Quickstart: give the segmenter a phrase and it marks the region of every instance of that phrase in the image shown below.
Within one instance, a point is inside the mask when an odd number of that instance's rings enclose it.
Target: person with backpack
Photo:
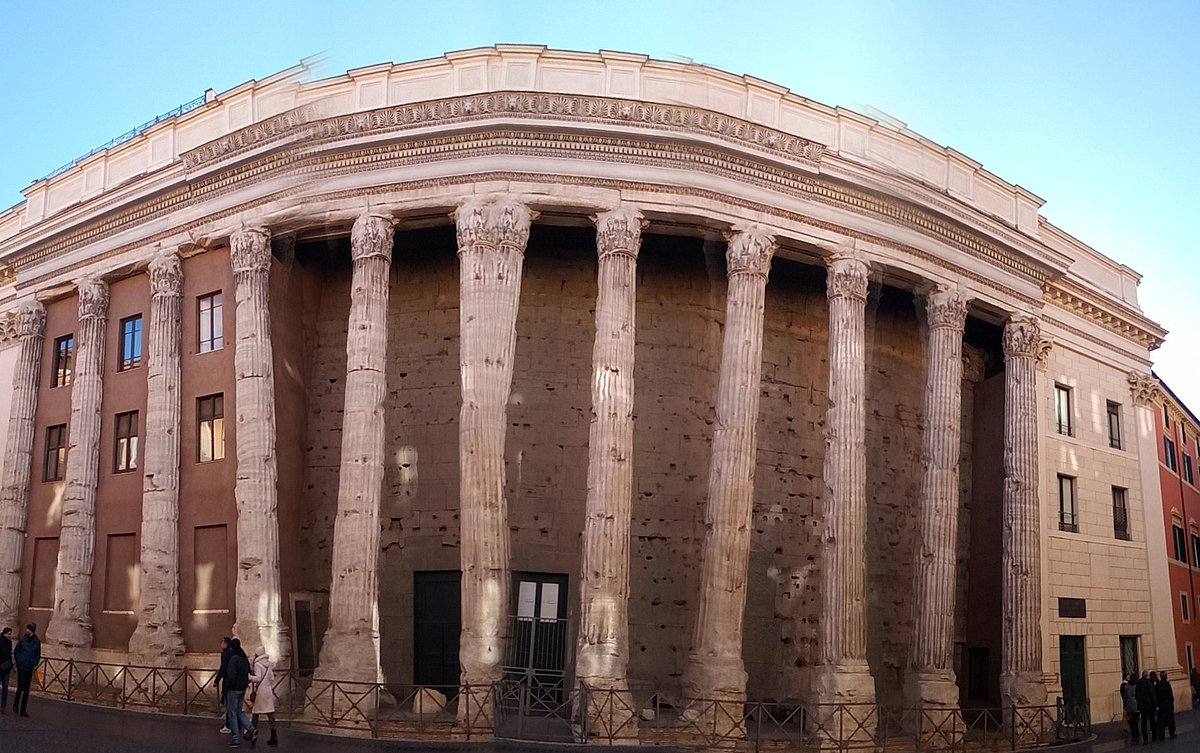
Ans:
[[[244,710],[244,696],[250,681],[250,672],[248,658],[241,646],[239,638],[231,638],[229,642],[230,655],[224,680],[226,716],[226,725],[229,729],[231,737],[228,747],[239,748],[243,730],[246,742],[253,742],[255,735],[254,727]]]
[[[37,624],[32,622],[26,625],[25,634],[20,637],[13,652],[14,662],[17,669],[18,678],[17,689],[14,696],[13,709],[14,714],[18,713],[22,717],[29,717],[27,711],[29,696],[33,678],[41,659],[41,642],[36,633]]]

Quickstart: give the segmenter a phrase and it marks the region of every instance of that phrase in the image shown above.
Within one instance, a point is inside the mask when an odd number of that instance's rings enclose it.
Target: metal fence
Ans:
[[[734,747],[746,751],[868,750],[1014,751],[1084,740],[1092,734],[1087,702],[1011,709],[887,708],[871,704],[850,705],[697,700],[680,707],[667,702],[660,693],[637,692],[647,700],[639,704],[628,690],[597,689],[579,683],[548,704],[520,682],[504,681],[484,686],[417,687],[316,679],[290,671],[274,672],[278,718],[295,726],[331,730],[351,736],[420,740],[469,740],[489,737],[612,745],[632,743],[679,748]],[[213,669],[158,667],[45,658],[37,682],[40,692],[70,701],[188,715],[217,714],[220,708]]]

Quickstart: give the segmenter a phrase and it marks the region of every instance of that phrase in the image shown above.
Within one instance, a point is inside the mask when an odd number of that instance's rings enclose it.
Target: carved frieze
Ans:
[[[820,163],[826,146],[791,134],[720,113],[688,106],[640,102],[598,96],[523,92],[494,92],[403,105],[321,119],[319,104],[310,104],[244,128],[182,154],[185,167],[191,169],[287,136],[303,140],[317,140],[493,117],[498,115],[540,117],[568,120],[643,125],[705,133],[815,165]]]

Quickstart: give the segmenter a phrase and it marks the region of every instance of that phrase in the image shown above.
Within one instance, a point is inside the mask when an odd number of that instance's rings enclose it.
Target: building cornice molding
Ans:
[[[18,271],[96,241],[129,227],[285,173],[302,183],[309,179],[485,154],[499,154],[516,157],[577,155],[607,162],[617,161],[678,169],[682,165],[846,211],[867,215],[920,233],[1039,285],[1046,281],[1050,271],[1025,259],[987,238],[941,218],[925,208],[827,178],[748,159],[747,155],[726,153],[706,144],[683,144],[603,134],[498,130],[426,137],[398,144],[369,144],[357,149],[319,153],[297,144],[161,194],[121,211],[119,206],[96,206],[110,213],[73,231],[37,244],[9,261]]]
[[[1154,350],[1161,346],[1167,333],[1164,329],[1131,308],[1115,300],[1106,300],[1102,302],[1092,293],[1079,284],[1067,279],[1059,279],[1045,284],[1042,295],[1046,302],[1073,314],[1082,319],[1091,321],[1145,347],[1149,350]]]

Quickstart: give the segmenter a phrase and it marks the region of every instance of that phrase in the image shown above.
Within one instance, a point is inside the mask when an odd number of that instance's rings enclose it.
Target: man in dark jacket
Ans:
[[[30,690],[34,673],[40,663],[41,653],[41,643],[36,633],[37,625],[32,622],[27,624],[25,632],[18,641],[13,653],[18,676],[17,690],[14,696],[13,711],[23,717],[28,717],[27,709]]]
[[[229,642],[230,656],[225,670],[224,683],[224,694],[226,710],[226,725],[231,733],[230,747],[239,747],[241,730],[245,730],[246,741],[254,741],[254,728],[244,712],[243,702],[244,694],[249,684],[250,669],[248,659],[237,638],[232,638]]]
[[[1168,732],[1173,740],[1176,736],[1176,729],[1174,715],[1174,703],[1173,690],[1169,682],[1165,671],[1160,671],[1155,686],[1155,692],[1157,711],[1156,740],[1161,742],[1164,738],[1164,730]]]
[[[214,680],[213,685],[218,688],[220,709],[222,718],[225,716],[225,689],[222,683],[226,675],[228,662],[231,655],[231,650],[229,647],[229,637],[222,637],[220,644],[221,648],[219,669]],[[223,727],[220,731],[227,734],[230,731],[228,727]]]
[[[1149,677],[1149,673],[1144,671],[1136,686],[1136,697],[1141,726],[1141,736],[1144,741],[1150,741],[1157,737],[1157,724],[1155,720],[1156,700],[1154,681]]]
[[[9,688],[9,676],[13,666],[13,644],[9,636],[12,631],[7,625],[0,632],[0,715],[7,715],[7,703]]]

